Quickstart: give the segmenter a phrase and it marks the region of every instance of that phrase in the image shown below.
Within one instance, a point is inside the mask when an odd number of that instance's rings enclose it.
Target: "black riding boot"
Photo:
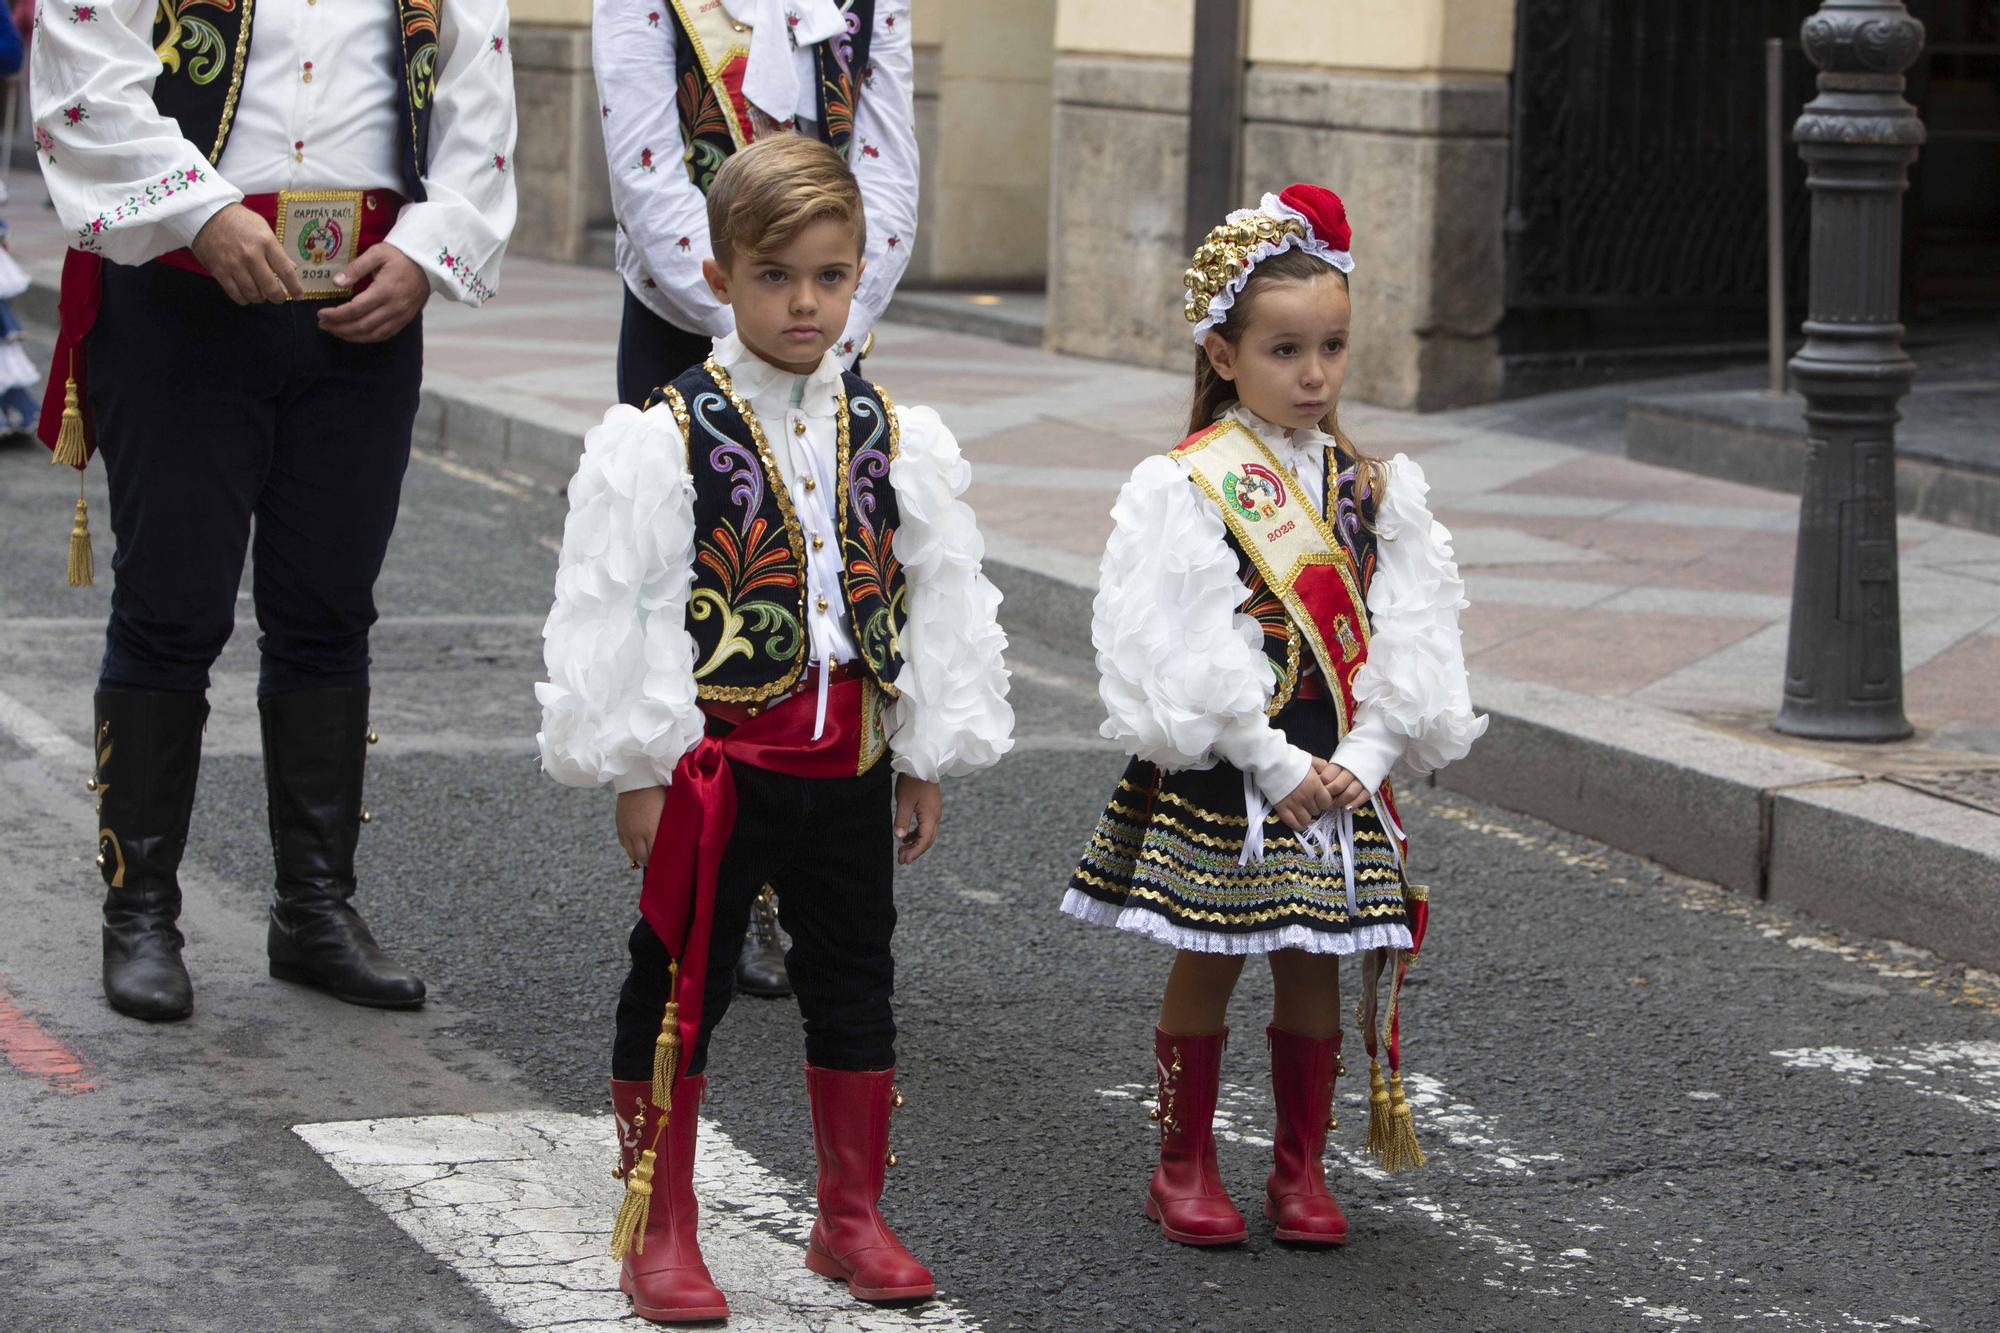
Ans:
[[[356,890],[354,859],[363,813],[361,802],[365,751],[370,738],[368,688],[297,691],[259,701],[272,837],[277,870],[268,939],[271,976],[319,988],[348,1003],[385,1008],[417,1007],[425,1000],[425,984],[386,957],[349,901]]]
[[[739,991],[752,995],[775,998],[788,997],[792,992],[784,961],[785,947],[779,932],[778,913],[773,890],[767,885],[753,903],[748,930],[736,966],[736,980]]]
[[[203,726],[209,710],[204,695],[194,693],[105,690],[95,694],[95,777],[91,785],[98,795],[100,867],[107,887],[102,934],[104,992],[115,1011],[151,1022],[186,1019],[193,1007],[191,982],[181,957],[183,937],[176,924],[182,902],[177,871],[186,843],[196,784]]]

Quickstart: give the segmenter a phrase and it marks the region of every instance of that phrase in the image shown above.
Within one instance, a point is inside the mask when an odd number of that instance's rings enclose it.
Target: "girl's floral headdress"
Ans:
[[[1320,186],[1295,182],[1277,194],[1265,194],[1257,208],[1234,211],[1203,240],[1183,278],[1187,291],[1184,313],[1198,346],[1212,327],[1223,321],[1258,263],[1287,249],[1298,248],[1346,274],[1354,268],[1349,250],[1351,231],[1340,196]]]

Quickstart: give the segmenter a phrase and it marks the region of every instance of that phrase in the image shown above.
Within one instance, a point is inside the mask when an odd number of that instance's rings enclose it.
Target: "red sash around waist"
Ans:
[[[700,1028],[706,966],[719,869],[736,821],[737,797],[731,762],[805,779],[852,777],[859,771],[866,721],[865,682],[854,674],[831,685],[824,735],[813,741],[817,689],[792,694],[752,715],[746,709],[741,722],[725,735],[704,737],[676,766],[642,883],[639,911],[679,966],[676,989],[683,1061],[692,1053]]]
[[[65,402],[65,389],[73,384],[81,410],[87,459],[97,446],[87,391],[86,337],[96,322],[101,305],[103,268],[106,262],[102,254],[70,248],[65,255],[59,299],[59,330],[36,434],[51,450],[55,449]],[[364,191],[356,255],[384,241],[406,200],[393,190]],[[277,193],[245,196],[241,203],[275,227],[282,196]],[[190,248],[160,255],[156,261],[197,273],[207,273]]]

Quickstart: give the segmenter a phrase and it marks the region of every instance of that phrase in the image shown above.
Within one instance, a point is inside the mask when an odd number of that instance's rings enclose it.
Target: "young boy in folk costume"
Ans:
[[[732,997],[730,970],[760,886],[774,884],[792,947],[786,959],[803,1013],[820,1208],[805,1262],[871,1302],[931,1295],[931,1274],[903,1248],[878,1214],[894,1088],[892,862],[913,863],[937,837],[941,778],[991,766],[1012,742],[997,592],[980,572],[981,540],[960,495],[969,478],[953,438],[930,409],[894,407],[878,387],[842,370],[835,350],[863,264],[864,215],[852,175],[833,149],[797,135],[746,148],[720,170],[706,201],[715,254],[704,270],[716,296],[733,307],[736,331],[641,410],[621,404],[590,432],[575,480],[547,640],[541,747],[545,769],[560,782],[616,788],[618,840],[645,877],[617,1019],[611,1083],[628,1191],[612,1240],[637,1314],[664,1321],[724,1318],[728,1307],[700,1258],[691,1174],[709,1037]]]
[[[918,167],[909,0],[592,0],[593,61],[617,230],[617,264],[625,289],[616,365],[619,401],[644,407],[651,393],[708,357],[711,340],[734,330],[733,310],[712,292],[702,273],[711,250],[705,198],[723,162],[747,145],[784,133],[814,138],[839,152],[854,170],[868,220],[864,276],[834,348],[848,369],[856,366],[910,259],[917,220]],[[760,894],[736,972],[739,990],[769,998],[790,995],[773,897]]]
[[[1230,996],[1248,954],[1267,956],[1276,986],[1273,1020],[1267,1031],[1278,1124],[1264,1207],[1278,1240],[1311,1245],[1343,1244],[1348,1223],[1324,1185],[1322,1157],[1340,1061],[1339,959],[1364,955],[1363,1031],[1371,1061],[1369,1143],[1389,1166],[1421,1164],[1401,1090],[1393,999],[1387,1021],[1388,1081],[1378,1070],[1377,980],[1385,967],[1399,980],[1420,942],[1427,903],[1404,876],[1404,845],[1386,775],[1398,764],[1421,774],[1463,755],[1486,724],[1471,713],[1457,626],[1464,595],[1444,528],[1430,518],[1422,470],[1402,455],[1384,464],[1358,454],[1335,424],[1349,337],[1349,229],[1339,197],[1318,186],[1293,185],[1212,230],[1187,273],[1187,313],[1198,348],[1191,434],[1174,451],[1141,463],[1117,500],[1092,624],[1111,736],[1134,756],[1083,856],[1062,906],[1069,915],[1147,935],[1177,949],[1156,1027],[1161,1146],[1145,1209],[1171,1240],[1198,1246],[1243,1241],[1248,1229],[1220,1182],[1211,1131]]]

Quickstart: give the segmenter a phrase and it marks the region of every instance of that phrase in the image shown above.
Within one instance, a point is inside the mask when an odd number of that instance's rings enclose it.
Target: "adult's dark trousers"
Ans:
[[[655,390],[666,385],[709,356],[713,340],[705,333],[685,331],[652,311],[626,286],[616,358],[617,392],[622,403],[642,408]]]
[[[100,677],[101,689],[200,692],[231,633],[246,551],[253,557],[252,596],[261,636],[259,695],[368,686],[368,634],[377,616],[373,593],[396,518],[422,378],[421,320],[381,344],[349,344],[318,329],[323,300],[237,307],[212,278],[155,262],[137,267],[106,265],[101,313],[89,337],[89,398],[110,490],[110,519],[116,542],[111,613]]]
[[[704,1071],[710,1039],[734,997],[734,970],[754,900],[767,881],[777,890],[781,923],[792,942],[784,960],[804,1020],[806,1061],[818,1067],[845,1070],[882,1070],[895,1064],[893,1013],[894,854],[891,764],[881,761],[866,776],[812,781],[732,763],[739,803],[737,822],[719,871],[700,1033],[685,1072],[689,1077]],[[668,996],[670,958],[655,932],[641,919],[630,935],[631,967],[618,1000],[612,1078],[625,1080],[650,1079],[654,1048]]]

